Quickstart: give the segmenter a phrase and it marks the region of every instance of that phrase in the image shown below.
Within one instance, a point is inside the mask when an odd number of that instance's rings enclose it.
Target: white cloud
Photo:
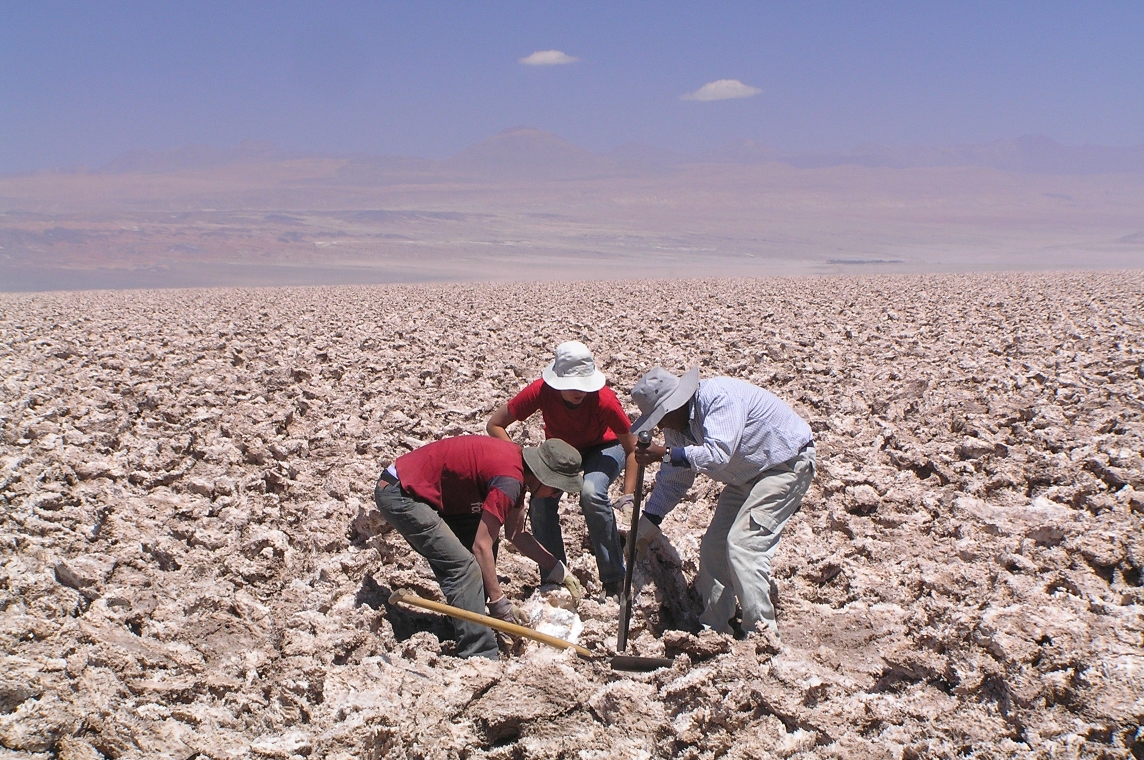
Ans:
[[[561,51],[555,50],[546,50],[544,51],[537,51],[525,57],[519,59],[519,63],[532,66],[540,66],[570,64],[581,60],[576,57],[568,55]]]
[[[745,84],[735,79],[722,79],[705,84],[695,91],[682,95],[681,100],[707,101],[746,98],[760,94],[762,90]]]

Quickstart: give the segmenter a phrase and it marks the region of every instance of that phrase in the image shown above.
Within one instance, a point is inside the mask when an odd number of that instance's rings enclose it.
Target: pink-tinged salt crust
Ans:
[[[1144,588],[1144,272],[1090,273],[64,293],[0,296],[0,665],[0,758],[726,758],[1144,757]],[[640,375],[653,365],[747,378],[790,402],[817,431],[820,473],[776,556],[781,648],[770,637],[691,636],[698,548],[718,488],[704,478],[663,526],[671,545],[658,544],[638,570],[631,653],[674,657],[672,669],[629,675],[535,646],[499,663],[451,658],[442,619],[385,605],[389,590],[403,586],[440,600],[429,567],[372,514],[372,487],[381,464],[425,441],[483,430],[487,415],[543,369],[557,343],[571,338],[588,344],[623,401]],[[565,504],[565,535],[573,568],[586,587],[581,644],[604,654],[614,647],[618,607],[592,600],[599,587],[578,509]],[[499,566],[508,595],[519,601],[536,593],[536,568],[504,545]],[[542,438],[536,420],[513,430],[522,444]]]

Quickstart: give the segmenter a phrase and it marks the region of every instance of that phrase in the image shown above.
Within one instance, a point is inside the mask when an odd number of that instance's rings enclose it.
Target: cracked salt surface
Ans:
[[[0,297],[0,758],[178,758],[947,757],[1139,757],[1144,716],[1144,419],[1144,274],[1127,272],[752,280],[55,293]],[[501,662],[455,659],[443,618],[386,604],[395,587],[441,600],[432,572],[372,510],[371,491],[382,463],[442,436],[482,432],[486,417],[545,367],[557,342],[585,341],[625,404],[632,384],[652,365],[743,377],[787,399],[815,429],[820,467],[815,483],[783,538],[774,562],[782,640],[695,635],[697,550],[719,488],[702,478],[662,526],[666,537],[637,569],[629,654],[673,657],[672,668],[631,674],[537,644]],[[578,505],[561,505],[569,564],[586,589],[573,621],[557,602],[546,615],[581,644],[605,656],[615,647],[618,606],[596,601],[601,591]],[[539,587],[537,568],[503,542],[497,568],[510,599],[535,611],[561,592]],[[543,440],[537,419],[511,430],[521,444]]]

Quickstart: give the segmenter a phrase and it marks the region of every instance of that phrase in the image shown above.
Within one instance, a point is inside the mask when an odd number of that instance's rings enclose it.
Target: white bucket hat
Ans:
[[[583,344],[577,341],[569,341],[560,344],[556,348],[554,361],[542,372],[543,381],[556,390],[576,390],[586,392],[599,391],[607,383],[604,374],[597,369],[592,352]]]

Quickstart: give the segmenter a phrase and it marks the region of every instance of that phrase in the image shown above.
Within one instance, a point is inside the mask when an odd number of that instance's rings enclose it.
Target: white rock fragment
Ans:
[[[60,561],[55,567],[56,578],[61,584],[77,590],[91,598],[98,596],[104,584],[114,571],[117,561],[115,557],[104,554],[93,553]]]

